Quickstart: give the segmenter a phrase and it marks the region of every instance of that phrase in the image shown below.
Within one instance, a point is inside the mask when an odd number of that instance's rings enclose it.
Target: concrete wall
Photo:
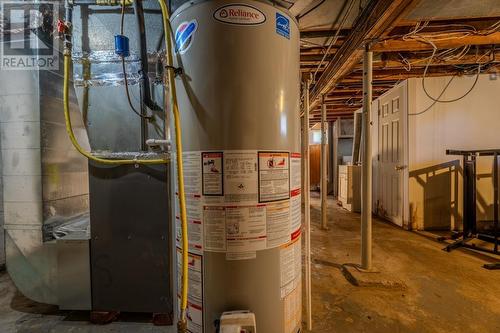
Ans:
[[[500,79],[492,80],[489,75],[481,75],[476,86],[469,95],[459,101],[451,103],[438,103],[421,115],[411,115],[427,109],[433,102],[423,92],[421,79],[412,79],[408,81],[409,107],[409,210],[413,228],[430,230],[435,229],[462,229],[462,169],[460,156],[449,156],[445,154],[446,149],[500,149]],[[493,216],[493,190],[492,177],[493,163],[492,158],[482,157],[478,160],[477,200],[477,220],[491,220]],[[474,83],[475,77],[455,78],[441,99],[451,99],[462,96]],[[427,90],[432,96],[438,97],[451,77],[427,78],[425,82]]]

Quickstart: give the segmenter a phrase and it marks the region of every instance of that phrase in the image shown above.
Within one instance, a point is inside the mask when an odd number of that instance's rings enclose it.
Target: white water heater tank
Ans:
[[[268,1],[241,0],[235,1],[211,0],[207,1],[192,1],[181,6],[172,16],[172,28],[175,35],[176,66],[183,68],[184,73],[176,78],[179,105],[182,119],[186,197],[189,228],[189,278],[188,329],[194,333],[215,333],[217,321],[225,311],[246,310],[254,314],[258,333],[297,333],[301,325],[301,175],[299,95],[300,90],[299,63],[299,31],[296,20],[285,10]],[[180,235],[178,231],[176,240],[178,265],[180,265]],[[177,231],[180,228],[178,201],[176,200]]]

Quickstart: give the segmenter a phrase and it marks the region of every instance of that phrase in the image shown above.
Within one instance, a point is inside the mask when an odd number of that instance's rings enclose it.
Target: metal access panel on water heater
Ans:
[[[111,167],[89,163],[90,189],[92,306],[93,310],[111,311],[148,312],[171,314],[173,310],[172,303],[171,226],[169,190],[169,179],[166,165],[150,166],[142,166],[126,165]]]

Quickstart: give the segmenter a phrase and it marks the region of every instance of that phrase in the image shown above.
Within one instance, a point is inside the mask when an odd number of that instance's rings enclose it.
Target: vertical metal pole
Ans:
[[[321,161],[320,166],[321,170],[320,174],[321,208],[321,225],[322,229],[328,229],[327,212],[327,196],[328,192],[327,183],[327,168],[328,164],[327,155],[326,139],[327,135],[326,130],[326,114],[327,110],[325,102],[325,97],[326,96],[322,95],[321,125]]]
[[[304,187],[303,191],[304,199],[304,207],[305,211],[304,213],[305,235],[305,280],[306,302],[306,318],[307,328],[310,332],[312,329],[312,300],[311,277],[311,235],[310,212],[310,161],[309,156],[310,156],[309,133],[309,109],[310,105],[309,96],[310,80],[307,80],[305,85],[304,98],[304,115],[303,119],[304,135],[304,143],[303,141],[304,149],[303,159],[304,167]]]
[[[369,44],[367,44],[364,52],[363,69],[363,146],[362,181],[362,197],[361,220],[361,265],[364,270],[368,270],[372,269],[372,181],[372,160],[371,137],[372,133],[371,126],[372,80],[372,68],[373,54],[369,49]]]

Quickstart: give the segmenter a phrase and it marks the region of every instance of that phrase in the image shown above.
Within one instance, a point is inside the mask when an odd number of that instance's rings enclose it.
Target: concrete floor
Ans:
[[[346,271],[345,264],[359,263],[359,215],[350,213],[338,207],[332,199],[329,203],[330,231],[319,230],[319,201],[313,198],[312,203],[313,237],[313,307],[314,333],[349,332],[419,332],[500,332],[500,271],[487,271],[481,267],[486,259],[460,250],[449,253],[442,251],[443,245],[420,235],[405,231],[381,221],[374,221],[374,266],[380,273],[358,273],[353,275],[360,281],[370,281],[366,286],[355,286],[356,281]],[[35,303],[20,295],[5,272],[0,274],[0,333],[18,332],[23,333],[63,333],[154,332],[173,333],[172,328],[156,327],[150,324],[148,316],[125,315],[117,322],[104,326],[96,326],[88,323],[89,312],[63,312],[52,306]]]
[[[360,216],[340,209],[332,199],[329,203],[329,231],[322,231],[319,226],[320,213],[319,200],[313,198],[311,215],[313,224],[312,243],[313,333],[348,332],[419,332],[476,332],[481,333],[500,332],[500,271],[488,271],[481,266],[493,259],[462,250],[456,250],[450,253],[442,251],[443,244],[415,233],[406,231],[382,221],[374,220],[373,230],[374,242],[373,252],[374,268],[381,273],[357,273],[356,278],[365,275],[368,282],[381,282],[363,287],[355,286],[346,279],[342,264],[360,263]]]

